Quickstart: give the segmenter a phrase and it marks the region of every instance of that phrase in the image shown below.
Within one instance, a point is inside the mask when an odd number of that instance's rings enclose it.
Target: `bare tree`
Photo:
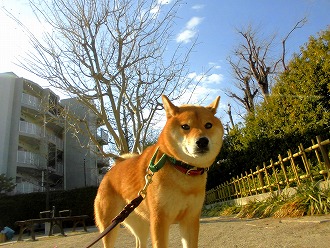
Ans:
[[[235,124],[233,120],[231,108],[231,106],[232,105],[228,104],[228,109],[227,113],[229,117],[231,126],[231,128],[234,128]]]
[[[243,82],[245,86],[250,86],[250,80],[254,81],[258,86],[259,90],[266,101],[270,91],[269,79],[269,75],[275,71],[279,60],[275,61],[270,58],[269,52],[275,37],[274,36],[267,40],[259,40],[257,31],[253,29],[250,25],[246,30],[238,31],[239,35],[243,38],[243,42],[234,50],[234,54],[237,59],[236,62],[230,59],[230,62],[238,79]],[[255,97],[256,93],[255,90],[250,94],[246,94],[250,97]],[[252,99],[249,99],[250,104]]]
[[[227,90],[226,94],[240,103],[248,113],[253,113],[255,108],[255,104],[257,101],[257,97],[261,95],[266,102],[270,91],[270,85],[271,75],[276,73],[280,70],[286,70],[287,68],[285,63],[286,47],[286,42],[291,34],[297,29],[302,27],[306,23],[307,19],[303,18],[295,24],[295,25],[282,41],[282,55],[278,56],[271,54],[274,46],[275,35],[267,39],[262,39],[258,31],[249,26],[244,30],[238,30],[238,34],[244,39],[242,41],[233,52],[233,56],[228,58],[228,60],[232,68],[235,81],[234,85],[242,94],[237,94],[231,90]],[[279,64],[283,66],[283,68],[279,68]]]
[[[304,17],[295,24],[295,25],[286,36],[282,41],[282,57],[281,59],[283,68],[286,72],[287,68],[285,59],[286,53],[286,42],[292,33],[297,29],[302,28],[306,23],[308,18]]]
[[[227,95],[235,100],[244,107],[245,110],[249,113],[253,113],[255,108],[255,98],[258,92],[258,88],[253,83],[251,77],[247,75],[242,72],[240,67],[240,63],[235,63],[229,58],[229,62],[234,72],[235,83],[235,87],[242,93],[238,94],[231,90],[226,90],[226,95]]]
[[[171,30],[180,2],[176,1],[168,4],[157,0],[54,0],[46,1],[30,0],[30,4],[40,21],[46,26],[48,31],[43,34],[43,38],[39,39],[25,27],[34,48],[29,54],[20,61],[20,66],[42,78],[46,79],[53,86],[66,92],[83,104],[97,117],[99,125],[104,127],[109,133],[117,153],[140,152],[148,141],[149,134],[158,119],[156,111],[162,109],[159,99],[162,94],[171,95],[173,100],[185,93],[191,83],[186,77],[187,73],[188,57],[194,44],[187,49],[179,46],[174,50],[167,51],[169,43],[173,41]],[[99,151],[108,157],[115,157],[116,153],[103,150],[102,146],[98,146]],[[98,144],[95,134],[90,127],[86,126],[93,141]],[[87,123],[87,113],[85,118],[79,118],[79,123]]]

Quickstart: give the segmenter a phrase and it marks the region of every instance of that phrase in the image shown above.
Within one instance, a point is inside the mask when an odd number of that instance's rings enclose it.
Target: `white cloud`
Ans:
[[[211,75],[207,77],[208,83],[216,83],[216,84],[220,83],[223,79],[223,75],[221,74],[211,74]]]
[[[211,68],[212,66],[212,69],[221,69],[221,66],[214,62],[210,62],[208,63]]]
[[[158,4],[165,5],[165,4],[169,4],[173,1],[171,0],[158,0]]]
[[[155,19],[157,18],[160,11],[162,5],[166,5],[171,3],[173,1],[171,0],[158,0],[158,2],[151,8],[150,13],[153,14],[153,18]]]
[[[185,104],[192,104],[197,105],[208,106],[211,102],[215,100],[217,96],[220,96],[221,91],[218,85],[223,79],[223,75],[214,73],[209,75],[206,75],[202,73],[192,72],[187,75],[187,79],[192,81],[192,84],[188,85],[183,95],[177,100],[172,103],[178,106]],[[220,104],[217,112],[217,116],[220,117],[223,110],[227,108],[227,105],[220,99]],[[158,126],[161,127],[164,125],[164,121]],[[196,86],[195,82],[199,82],[200,83]]]
[[[178,42],[188,43],[196,36],[197,32],[196,27],[202,22],[203,18],[199,17],[192,17],[187,23],[185,29],[177,35],[176,40]]]
[[[191,7],[193,8],[191,9],[195,10],[199,10],[204,8],[204,5],[201,4],[197,4]]]
[[[198,81],[204,85],[209,84],[217,84],[221,83],[223,79],[223,75],[221,74],[216,74],[214,73],[210,75],[198,74],[195,72],[188,74],[188,78],[198,82]]]
[[[156,16],[158,16],[158,14],[160,10],[160,5],[156,5],[151,8],[150,13]]]
[[[220,95],[220,90],[218,89],[211,88],[201,84],[196,87],[193,85],[188,87],[188,88],[184,95],[180,97],[180,99],[173,104],[179,105],[186,104],[188,104],[187,103],[196,105],[194,104],[205,106],[209,105],[216,97]],[[220,104],[218,108],[218,113],[221,113],[221,110],[226,109],[228,105],[224,104],[220,99]]]
[[[186,77],[194,82],[200,82],[196,87],[195,83],[188,86],[186,93],[183,95],[177,103],[179,105],[188,103],[195,104],[209,105],[218,95],[220,95],[220,91],[218,86],[223,80],[223,75],[214,73],[209,75],[206,75],[202,73],[191,72]],[[220,105],[219,109],[225,108],[225,105]]]
[[[190,79],[192,79],[196,77],[197,75],[197,73],[195,72],[191,72],[193,73],[190,73],[186,76]]]
[[[192,30],[184,30],[183,32],[179,33],[176,39],[176,40],[179,44],[181,42],[185,43],[189,43],[196,34],[196,31]]]
[[[193,29],[200,24],[203,18],[197,17],[193,17],[187,22],[186,27],[186,29],[190,29],[189,30]]]

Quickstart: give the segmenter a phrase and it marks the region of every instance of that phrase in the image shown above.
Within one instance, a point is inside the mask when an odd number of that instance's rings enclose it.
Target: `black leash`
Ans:
[[[86,248],[90,248],[91,247],[95,244],[111,231],[114,228],[120,223],[123,222],[134,209],[139,206],[143,199],[144,199],[142,195],[139,195],[137,198],[133,199],[130,203],[126,205],[122,211],[114,218],[109,226],[91,243],[87,246],[86,247]]]

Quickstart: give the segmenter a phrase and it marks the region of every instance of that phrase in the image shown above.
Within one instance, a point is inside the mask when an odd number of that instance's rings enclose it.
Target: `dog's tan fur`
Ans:
[[[167,97],[163,96],[163,102],[167,117],[167,121],[156,144],[148,148],[141,154],[117,161],[110,171],[106,174],[99,187],[95,202],[95,221],[101,232],[110,225],[111,221],[123,208],[129,202],[137,196],[139,191],[144,187],[146,171],[152,156],[159,146],[159,151],[156,162],[163,153],[176,159],[193,166],[204,168],[211,166],[219,152],[222,144],[223,127],[219,119],[214,116],[219,102],[220,96],[209,107],[186,105],[179,107],[172,104]],[[206,173],[195,176],[186,175],[176,169],[168,160],[163,168],[156,172],[152,178],[153,182],[149,185],[145,199],[124,222],[125,226],[129,228],[136,238],[136,247],[143,248],[147,246],[147,241],[150,232],[153,248],[168,247],[169,231],[169,225],[179,222],[183,247],[198,248],[199,219],[205,195]],[[103,238],[104,247],[114,247],[118,226]],[[198,151],[196,142],[203,137],[208,139],[207,151]],[[184,123],[190,126],[189,130],[183,128]]]

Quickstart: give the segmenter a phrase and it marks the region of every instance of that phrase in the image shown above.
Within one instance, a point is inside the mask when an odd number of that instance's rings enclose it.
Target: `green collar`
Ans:
[[[155,161],[158,153],[159,147],[158,147],[155,152],[149,164],[149,167],[147,167],[151,170],[150,171],[154,173],[159,171],[165,164],[168,157],[165,153],[162,156],[157,162],[155,165]]]
[[[203,173],[208,171],[208,168],[200,168],[193,166],[192,166],[181,161],[179,161],[172,157],[170,157],[164,153],[160,159],[158,160],[156,164],[155,163],[156,158],[158,153],[159,147],[158,147],[155,152],[149,164],[149,167],[150,171],[154,173],[159,171],[165,164],[167,160],[172,163],[175,168],[184,174],[192,176],[198,175],[202,175]]]

